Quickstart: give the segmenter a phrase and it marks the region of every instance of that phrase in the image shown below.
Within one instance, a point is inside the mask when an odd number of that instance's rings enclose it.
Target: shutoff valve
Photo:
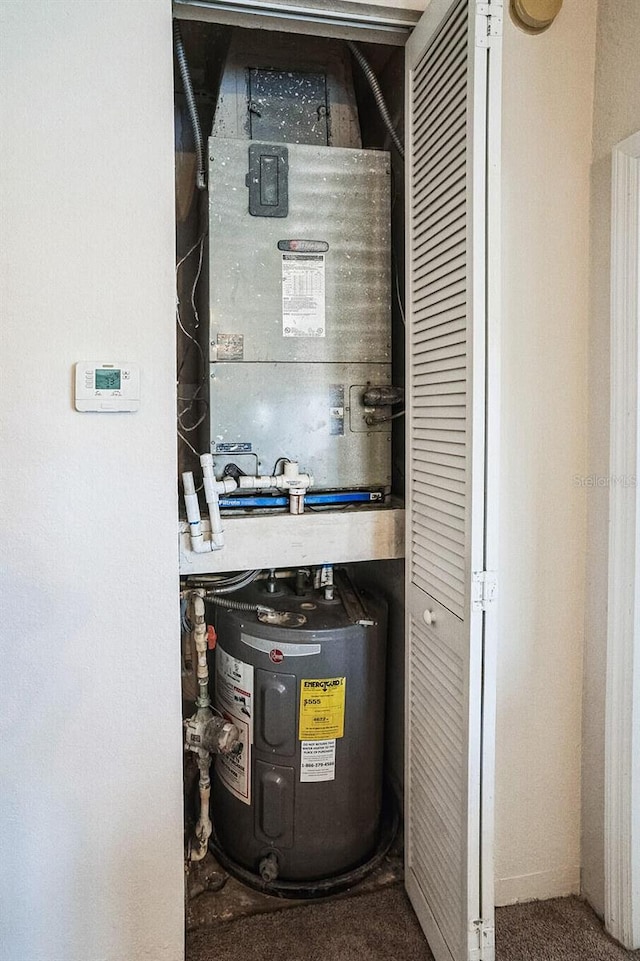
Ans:
[[[237,749],[240,743],[240,735],[237,726],[219,715],[212,715],[209,709],[200,709],[191,717],[184,722],[185,730],[185,748],[196,753],[204,751],[210,754],[228,754]]]

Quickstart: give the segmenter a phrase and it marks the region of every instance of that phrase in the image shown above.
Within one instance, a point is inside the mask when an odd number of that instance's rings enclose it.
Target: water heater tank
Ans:
[[[208,618],[215,622],[218,639],[215,656],[215,700],[217,708],[236,723],[242,732],[242,750],[236,756],[217,758],[213,783],[213,813],[219,844],[229,859],[252,873],[285,881],[313,881],[348,872],[365,862],[377,846],[381,813],[386,635],[386,607],[382,600],[355,592],[356,605],[350,583],[330,601],[319,590],[299,596],[287,582],[278,581],[278,593],[270,594],[259,584],[235,594],[233,599],[270,606],[283,614],[273,623],[261,623],[256,614],[209,606]]]

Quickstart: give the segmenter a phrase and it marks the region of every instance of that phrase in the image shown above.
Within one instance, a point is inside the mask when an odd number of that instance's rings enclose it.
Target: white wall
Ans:
[[[182,956],[181,747],[174,414],[173,147],[171,17],[170,1],[6,0],[0,6],[2,257],[1,325],[2,553],[0,795],[2,799],[0,955],[8,961],[178,961]],[[72,366],[79,359],[135,361],[143,368],[143,401],[140,413],[115,415],[77,414],[72,406]]]
[[[586,493],[576,482],[586,469],[586,359],[588,324],[589,176],[596,12],[596,0],[565,0],[561,14],[548,32],[534,37],[519,31],[505,15],[504,46],[503,193],[503,300],[500,633],[497,732],[496,837],[496,901],[552,897],[579,890],[580,848],[580,752]]]
[[[640,129],[640,84],[638,80],[640,41],[640,6],[636,0],[600,0],[598,11],[593,139],[591,252],[591,314],[589,336],[589,473],[595,486],[588,490],[588,550],[584,680],[583,815],[583,892],[600,914],[604,914],[604,708],[606,657],[608,530],[609,421],[609,346],[611,151],[615,145]]]

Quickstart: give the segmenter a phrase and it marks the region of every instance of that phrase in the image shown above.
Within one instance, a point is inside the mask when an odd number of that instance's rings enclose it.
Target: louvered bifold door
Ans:
[[[482,831],[491,829],[481,799],[488,782],[482,771],[482,758],[493,730],[483,729],[486,676],[484,642],[485,499],[486,495],[487,339],[491,285],[489,184],[492,130],[491,110],[499,110],[491,83],[491,59],[501,39],[501,4],[456,0],[432,0],[407,46],[407,322],[408,368],[407,448],[409,460],[407,525],[406,875],[407,890],[437,961],[466,961],[493,958],[493,903],[482,897],[482,873],[494,870],[491,864],[481,865]]]

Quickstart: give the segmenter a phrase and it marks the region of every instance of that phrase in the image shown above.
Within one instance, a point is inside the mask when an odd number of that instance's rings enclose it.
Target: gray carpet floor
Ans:
[[[380,891],[255,916],[198,928],[187,935],[187,961],[355,961],[434,961],[402,887],[397,885]],[[575,897],[503,908],[497,911],[498,961],[640,961],[640,951],[627,952],[608,937],[593,912]]]
[[[496,913],[496,934],[498,949],[498,961],[582,961],[640,961],[640,951],[626,951],[606,934],[600,921],[589,907],[576,897],[527,903],[498,909]]]

